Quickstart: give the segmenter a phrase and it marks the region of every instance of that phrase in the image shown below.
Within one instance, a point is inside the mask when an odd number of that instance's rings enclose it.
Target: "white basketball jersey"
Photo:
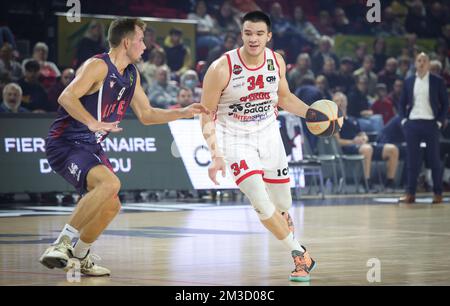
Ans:
[[[266,47],[264,54],[264,62],[260,67],[254,68],[248,68],[243,61],[238,48],[225,53],[228,61],[229,69],[229,82],[227,86],[223,91],[219,102],[216,114],[216,123],[217,129],[223,133],[230,135],[248,134],[258,132],[269,126],[275,121],[278,114],[277,108],[278,98],[278,86],[280,78],[279,66],[274,52]]]

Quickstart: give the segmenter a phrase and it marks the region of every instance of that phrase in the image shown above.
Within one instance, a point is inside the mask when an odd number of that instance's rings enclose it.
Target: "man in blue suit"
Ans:
[[[399,199],[401,203],[414,203],[418,176],[421,168],[420,149],[420,142],[426,142],[426,157],[431,167],[433,180],[433,203],[437,204],[442,202],[442,169],[440,158],[439,130],[446,125],[446,117],[449,105],[447,92],[445,84],[442,78],[429,72],[430,62],[428,55],[421,53],[416,58],[415,64],[416,70],[416,74],[406,79],[404,85],[399,107],[399,114],[402,120],[407,147],[407,160],[408,186],[406,191],[406,195]]]

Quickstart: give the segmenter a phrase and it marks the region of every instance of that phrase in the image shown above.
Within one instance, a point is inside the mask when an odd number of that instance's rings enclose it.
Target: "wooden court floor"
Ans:
[[[68,216],[45,216],[0,218],[0,285],[150,285],[179,286],[252,285],[256,286],[279,285],[283,286],[334,285],[450,285],[450,205],[417,204],[412,206],[362,204],[358,205],[307,206],[299,205],[292,208],[291,213],[296,224],[296,235],[307,248],[318,264],[309,283],[293,283],[288,281],[288,275],[293,266],[289,253],[262,226],[253,211],[247,206],[208,208],[190,211],[121,213],[95,245],[92,251],[102,257],[100,264],[109,267],[112,271],[111,277],[94,278],[82,277],[79,282],[69,283],[63,270],[49,270],[39,264],[38,258],[66,222]],[[374,262],[378,262],[376,269],[379,282],[369,282],[367,276]]]

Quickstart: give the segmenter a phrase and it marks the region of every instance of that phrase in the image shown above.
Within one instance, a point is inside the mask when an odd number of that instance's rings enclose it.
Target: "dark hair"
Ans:
[[[146,24],[142,20],[138,18],[120,18],[113,21],[110,25],[108,32],[108,41],[111,48],[114,48],[119,46],[123,38],[127,37],[126,36],[135,32],[135,25],[145,31]]]
[[[32,72],[36,72],[40,70],[40,65],[38,61],[34,60],[30,60],[26,62],[24,66],[25,70],[25,71]]]
[[[242,26],[246,21],[254,22],[258,22],[262,21],[262,22],[266,23],[266,24],[268,28],[268,32],[271,32],[271,21],[269,16],[263,12],[261,11],[253,11],[244,15],[244,16],[241,21]]]
[[[193,95],[193,93],[192,89],[191,89],[187,87],[181,86],[183,87],[180,87],[178,92],[177,95],[178,96],[180,95],[181,91],[190,91]]]

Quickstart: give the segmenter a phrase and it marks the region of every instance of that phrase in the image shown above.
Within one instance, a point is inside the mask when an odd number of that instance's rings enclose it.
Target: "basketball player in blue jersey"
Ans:
[[[308,109],[307,105],[290,92],[286,78],[286,64],[281,56],[266,47],[272,36],[270,19],[264,12],[257,11],[246,14],[242,20],[242,32],[243,46],[227,52],[209,67],[204,79],[201,103],[212,112],[213,116],[201,115],[202,130],[211,152],[212,163],[209,168],[209,178],[218,185],[216,178],[218,170],[224,175],[227,167],[240,189],[249,199],[261,222],[289,251],[294,261],[295,267],[288,278],[292,281],[310,281],[310,273],[315,267],[315,262],[306,250],[293,236],[294,229],[292,220],[288,213],[292,203],[288,165],[276,118],[278,113],[278,106],[291,113],[304,118]]]
[[[62,176],[83,195],[69,220],[56,240],[41,256],[40,262],[48,268],[71,268],[68,264],[70,258],[77,258],[80,263],[80,272],[86,275],[97,276],[110,275],[110,270],[94,264],[89,250],[91,246],[118,213],[121,206],[118,196],[121,184],[114,172],[100,144],[110,132],[118,132],[122,130],[118,125],[130,105],[141,123],[145,125],[166,123],[181,118],[190,118],[197,114],[209,112],[201,104],[194,104],[186,108],[169,110],[151,108],[149,101],[140,84],[140,76],[134,63],[139,60],[145,48],[143,40],[145,27],[145,23],[136,18],[125,18],[112,21],[108,33],[110,48],[109,53],[101,54],[90,59],[83,64],[72,83],[64,91],[58,99],[60,106],[57,118],[51,127],[46,142],[46,155],[53,170]],[[76,244],[72,247],[72,241],[78,238]]]

